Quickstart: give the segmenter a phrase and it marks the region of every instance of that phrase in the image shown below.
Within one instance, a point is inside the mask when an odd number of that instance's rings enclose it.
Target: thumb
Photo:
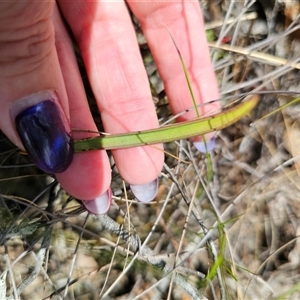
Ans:
[[[55,173],[64,171],[70,164],[73,156],[71,132],[68,118],[64,112],[68,112],[68,104],[55,48],[53,26],[51,20],[53,9],[53,3],[43,2],[0,2],[0,99],[1,103],[0,118],[0,129],[19,147],[26,150],[31,158],[44,172]],[[52,86],[56,92],[48,91]]]
[[[54,2],[37,1],[15,2],[0,2],[0,128],[9,139],[19,147],[26,150],[33,162],[41,169],[48,173],[55,173],[56,177],[64,189],[73,196],[82,200],[92,200],[92,210],[102,213],[108,209],[110,205],[111,197],[107,191],[110,184],[110,165],[105,151],[95,151],[73,155],[71,128],[83,128],[96,130],[86,99],[71,42],[60,20],[57,7],[54,12]],[[76,137],[82,138],[87,137],[84,133],[76,133]]]

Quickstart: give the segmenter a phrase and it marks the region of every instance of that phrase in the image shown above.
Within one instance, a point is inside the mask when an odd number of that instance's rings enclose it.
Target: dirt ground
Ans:
[[[159,190],[156,200],[148,204],[137,203],[114,167],[112,184],[114,204],[107,215],[96,217],[88,214],[77,200],[70,197],[55,183],[54,179],[40,171],[1,134],[0,143],[0,299],[15,299],[20,291],[20,299],[235,299],[300,299],[300,245],[298,237],[300,233],[300,159],[299,103],[276,110],[299,96],[300,42],[299,1],[201,1],[211,53],[220,88],[221,102],[224,107],[248,93],[260,94],[260,101],[256,108],[246,117],[232,126],[216,133],[217,145],[210,155],[201,154],[186,140],[166,144],[165,167],[160,175]],[[170,117],[167,99],[148,48],[141,34],[139,25],[134,23],[150,81],[159,119],[164,120]],[[87,84],[87,91],[96,123],[101,122]],[[86,80],[82,67],[82,77]]]

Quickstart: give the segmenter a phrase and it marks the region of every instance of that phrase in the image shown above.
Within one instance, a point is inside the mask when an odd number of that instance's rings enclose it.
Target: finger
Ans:
[[[60,3],[61,8],[72,29],[80,47],[95,96],[99,107],[106,132],[113,133],[119,133],[154,128],[159,126],[151,96],[147,77],[139,51],[134,31],[124,2],[103,2]],[[158,145],[154,147],[150,146],[118,150],[113,151],[115,161],[122,177],[128,182],[135,185],[146,184],[154,180],[161,171],[163,160],[162,146]]]
[[[26,3],[11,4],[8,2],[0,2],[0,26],[1,30],[0,35],[0,66],[1,70],[0,74],[1,78],[0,82],[1,104],[2,109],[0,111],[1,116],[0,120],[1,128],[12,141],[20,147],[24,149],[14,123],[10,118],[9,109],[11,103],[17,99],[43,90],[52,89],[53,86],[58,86],[56,93],[59,103],[69,118],[66,96],[63,88],[59,82],[63,80],[58,68],[52,67],[51,62],[57,62],[56,53],[54,47],[54,36],[51,23],[51,17],[53,5]],[[50,69],[53,74],[51,77],[47,75]],[[43,76],[46,80],[38,80]],[[23,12],[22,18],[18,17]]]
[[[0,127],[7,136],[19,147],[26,150],[35,163],[44,171],[52,173],[62,172],[71,164],[78,164],[77,157],[72,161],[72,151],[70,135],[70,119],[68,103],[68,96],[66,92],[54,41],[54,32],[51,18],[53,11],[53,3],[47,2],[0,2],[0,99],[1,103],[0,118]],[[80,196],[78,185],[77,173],[71,175],[66,171],[69,181],[65,179],[65,188],[76,197]],[[85,181],[81,180],[83,190],[88,190],[89,186],[84,186]],[[89,198],[95,191],[85,194]],[[64,175],[59,175],[63,180]]]
[[[196,101],[199,104],[208,102],[219,97],[217,84],[214,72],[212,67],[203,24],[201,11],[197,1],[149,2],[129,1],[128,2],[131,9],[140,22],[161,76],[163,80],[165,88],[173,113],[176,114],[183,111],[188,108],[193,107],[192,101],[178,53],[169,34],[171,34],[182,55],[188,71]],[[217,102],[199,108],[200,115],[205,115],[219,109],[219,103]],[[197,117],[194,111],[177,118],[181,121]]]
[[[55,44],[58,55],[59,62],[62,72],[69,101],[70,119],[71,128],[80,129],[73,132],[74,140],[93,136],[97,136],[97,134],[88,133],[87,130],[97,132],[97,128],[91,115],[81,78],[73,48],[73,45],[67,32],[63,25],[62,20],[56,7],[53,17],[53,21],[55,25]],[[111,170],[106,151],[92,151],[88,152],[75,154],[73,161],[69,168],[65,172],[55,175],[63,187],[73,195],[81,200],[91,200],[97,198],[108,190],[111,180]],[[108,208],[106,202],[104,210]]]

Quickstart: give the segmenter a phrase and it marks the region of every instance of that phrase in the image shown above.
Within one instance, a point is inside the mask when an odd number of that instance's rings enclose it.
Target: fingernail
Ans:
[[[156,197],[158,189],[158,179],[155,179],[155,180],[147,184],[141,185],[130,185],[131,190],[134,195],[139,201],[144,202],[146,203],[151,201]]]
[[[56,95],[53,91],[45,91],[25,97],[13,103],[10,109],[11,115],[15,122],[17,131],[26,150],[29,156],[32,160],[39,168],[48,173],[59,173],[65,171],[71,163],[74,153],[70,127],[66,117],[59,105]]]
[[[215,148],[216,144],[216,139],[214,138],[210,138],[212,139],[205,141],[207,142],[200,141],[202,142],[193,142],[194,145],[197,150],[202,153],[210,152]]]
[[[106,213],[110,207],[112,202],[112,192],[110,187],[107,192],[106,192],[100,196],[93,200],[88,200],[82,201],[83,204],[87,210],[91,213],[99,215],[102,214]]]

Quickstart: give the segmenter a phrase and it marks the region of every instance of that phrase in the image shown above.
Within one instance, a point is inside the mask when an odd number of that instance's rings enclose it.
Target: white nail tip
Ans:
[[[108,191],[93,200],[88,200],[82,201],[83,204],[87,210],[91,213],[99,215],[102,214],[106,213],[110,207],[112,202],[112,195],[111,188],[109,188]]]
[[[141,185],[130,185],[131,190],[135,197],[140,201],[146,203],[151,201],[156,197],[158,189],[158,179],[155,179],[155,180],[147,184]]]
[[[201,141],[202,142],[193,142],[194,145],[197,150],[202,153],[206,153],[207,151],[210,152],[215,148],[216,144],[216,140],[217,139],[213,138],[211,139],[207,141],[206,140],[206,145],[205,143]]]

